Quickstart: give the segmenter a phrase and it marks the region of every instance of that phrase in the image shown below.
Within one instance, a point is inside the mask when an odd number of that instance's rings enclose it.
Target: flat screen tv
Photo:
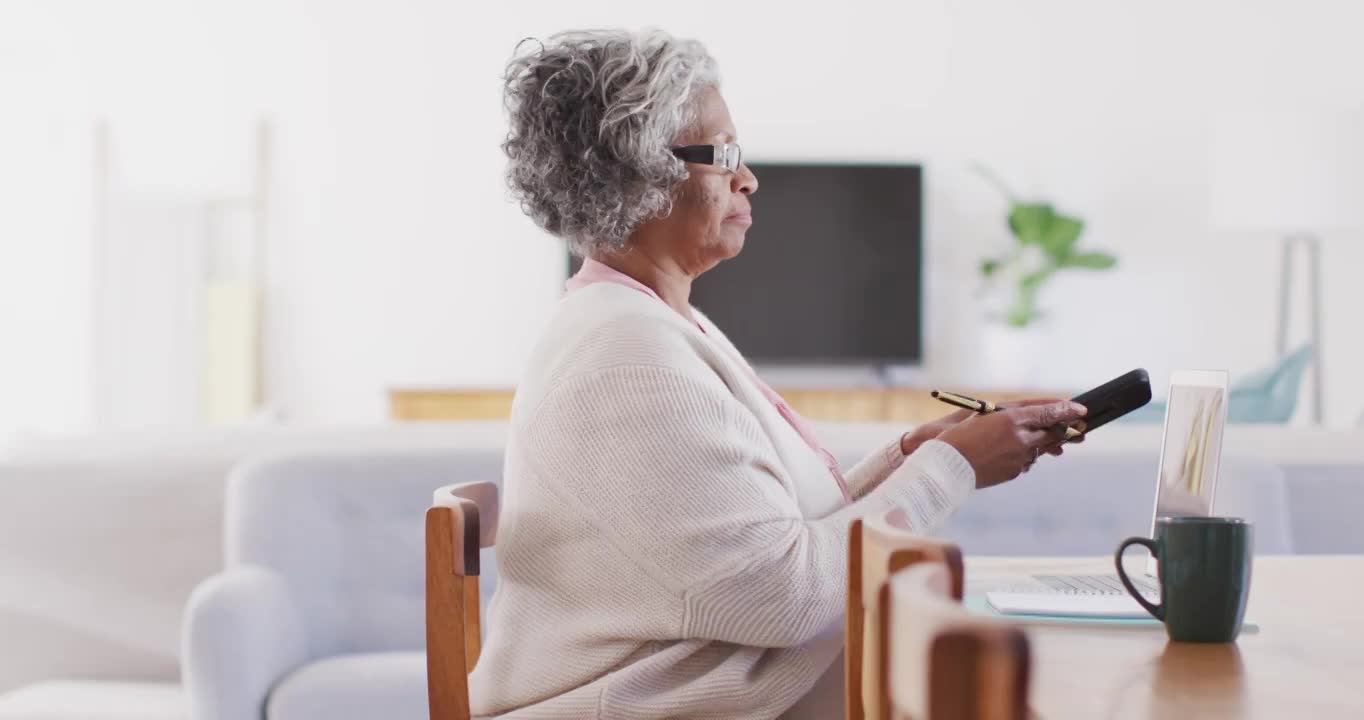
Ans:
[[[754,364],[916,364],[922,357],[922,168],[917,165],[751,163],[760,185],[752,200],[754,221],[741,254],[697,278],[690,301],[714,322]]]

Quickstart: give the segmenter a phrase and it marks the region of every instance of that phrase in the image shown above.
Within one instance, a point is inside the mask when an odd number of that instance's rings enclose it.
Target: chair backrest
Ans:
[[[1313,346],[1308,344],[1279,359],[1274,366],[1246,375],[1230,389],[1228,405],[1228,423],[1288,423],[1292,418],[1297,406],[1302,380],[1314,354]]]
[[[895,719],[910,718],[917,720],[1023,720],[1028,716],[1027,701],[1030,664],[1030,645],[1023,630],[1006,622],[969,613],[950,594],[951,577],[947,567],[939,563],[924,563],[895,574],[889,582],[888,618],[891,716]]]
[[[428,701],[431,720],[466,720],[471,717],[467,676],[473,669],[481,651],[479,567],[480,549],[494,546],[500,507],[497,485],[490,482],[474,482],[443,487],[435,491],[432,505],[426,513],[426,614]]]
[[[854,520],[850,530],[847,605],[845,633],[845,713],[847,720],[881,720],[888,717],[887,686],[888,679],[886,634],[882,632],[888,599],[887,580],[897,571],[924,562],[938,562],[949,568],[953,596],[959,599],[963,594],[964,578],[961,554],[956,546],[913,534],[903,509]]]

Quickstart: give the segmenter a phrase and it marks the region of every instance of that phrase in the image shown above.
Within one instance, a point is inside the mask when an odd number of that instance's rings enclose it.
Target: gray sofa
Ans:
[[[227,498],[227,568],[199,586],[189,600],[184,629],[183,678],[195,719],[259,719],[264,708],[267,718],[426,718],[424,647],[424,515],[436,487],[498,476],[501,453],[486,451],[411,451],[399,453],[340,453],[291,455],[247,464],[229,482]],[[488,551],[481,590],[487,603],[496,586],[495,557]]]

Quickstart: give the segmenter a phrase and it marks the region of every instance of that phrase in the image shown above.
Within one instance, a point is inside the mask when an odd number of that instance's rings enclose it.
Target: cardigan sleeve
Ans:
[[[859,516],[902,507],[916,531],[928,533],[961,504],[974,486],[974,473],[967,461],[948,444],[931,440],[897,466],[875,490],[824,518],[803,518],[792,492],[793,482],[756,418],[721,384],[669,367],[629,366],[600,370],[572,380],[545,398],[527,437],[540,474],[552,481],[577,510],[588,515],[608,541],[684,603],[678,631],[683,639],[699,638],[765,647],[804,645],[842,617],[846,590],[846,550],[850,521]]]
[[[906,457],[902,452],[900,437],[866,456],[844,474],[852,498],[858,499],[875,489],[903,463]]]

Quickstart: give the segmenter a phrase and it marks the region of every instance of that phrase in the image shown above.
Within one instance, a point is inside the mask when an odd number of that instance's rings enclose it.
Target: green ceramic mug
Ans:
[[[1201,517],[1163,517],[1156,520],[1155,539],[1133,537],[1123,541],[1114,555],[1119,578],[1130,594],[1155,617],[1164,622],[1170,640],[1193,642],[1229,642],[1235,640],[1241,629],[1250,586],[1253,545],[1253,524],[1238,518]],[[1143,545],[1157,558],[1161,604],[1152,604],[1135,589],[1122,566],[1123,553],[1130,545]]]

